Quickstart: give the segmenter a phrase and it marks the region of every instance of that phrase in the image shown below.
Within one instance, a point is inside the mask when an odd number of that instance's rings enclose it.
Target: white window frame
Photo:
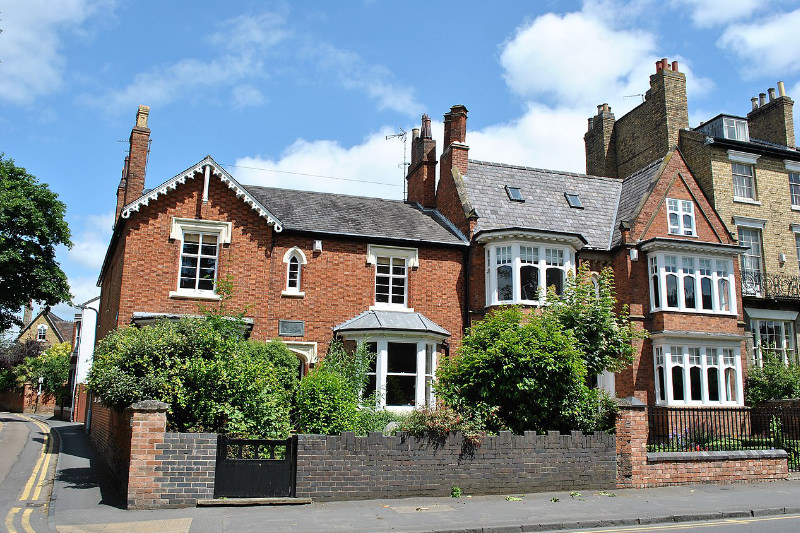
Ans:
[[[547,268],[556,269],[562,271],[562,289],[566,282],[567,274],[575,271],[575,250],[570,247],[559,244],[525,241],[504,240],[485,245],[486,263],[486,307],[506,304],[539,305],[545,302],[546,292]],[[521,284],[522,276],[522,267],[531,266],[538,269],[538,296],[534,299],[524,298]],[[499,266],[511,266],[512,278],[512,297],[508,300],[500,300],[497,272]]]
[[[749,142],[749,129],[747,120],[730,117],[724,117],[723,122],[723,132],[724,138],[746,142]],[[732,129],[734,136],[729,135],[729,129]]]
[[[655,390],[656,405],[666,406],[743,406],[743,386],[740,345],[736,343],[727,343],[717,344],[713,342],[705,343],[694,340],[688,341],[684,339],[659,339],[653,343]],[[691,371],[693,367],[700,368],[701,386],[701,400],[692,400]],[[673,368],[680,368],[683,388],[683,400],[674,399],[673,376]],[[709,389],[708,369],[717,369],[717,391],[718,401],[712,401]],[[735,383],[728,383],[729,370],[734,373]],[[659,374],[659,368],[664,373],[662,378]]]
[[[358,343],[376,343],[376,359],[375,372],[377,396],[376,401],[376,407],[398,412],[408,412],[424,406],[435,406],[435,398],[432,387],[426,387],[426,385],[432,385],[437,365],[438,352],[436,340],[409,336],[360,338]],[[389,345],[395,343],[414,344],[416,348],[415,371],[415,390],[414,405],[389,405],[386,398],[387,380],[390,376],[411,376],[412,374],[388,373]],[[426,366],[428,353],[430,353],[432,366],[430,368]]]
[[[283,257],[283,261],[286,265],[286,279],[285,288],[282,292],[282,296],[289,297],[305,297],[305,292],[300,290],[303,282],[303,267],[308,263],[305,255],[301,249],[296,246],[286,251]],[[297,271],[296,284],[292,287],[291,280],[291,275],[292,259],[295,259],[297,263]]]
[[[774,347],[765,347],[779,355],[785,365],[796,365],[800,364],[798,357],[794,319],[778,317],[773,318],[757,317],[752,317],[750,321],[750,330],[753,336],[753,344],[754,344],[752,364],[759,367],[763,366],[764,337],[761,334],[761,327],[770,328],[779,328],[780,332],[777,337],[780,341],[780,346],[776,342]]]
[[[754,287],[747,295],[760,297],[762,293],[761,289],[763,282],[764,268],[763,243],[763,232],[764,226],[758,227],[754,225],[737,225],[737,231],[738,241],[740,245],[744,245],[742,236],[750,234],[757,236],[757,240],[750,239],[746,240],[749,244],[746,250],[741,253],[740,274],[743,280],[743,292],[745,287]],[[754,279],[752,283],[745,280],[747,273],[752,273]],[[753,244],[757,242],[759,250],[753,250]]]
[[[790,201],[792,209],[800,209],[800,172],[790,171],[788,175],[790,190]]]
[[[667,198],[668,233],[673,235],[690,236],[696,236],[696,223],[694,209],[694,203],[690,200],[684,200]],[[678,219],[674,225],[672,219],[673,215]],[[686,218],[689,217],[688,222],[688,226]]]
[[[189,289],[180,287],[181,269],[185,233],[214,234],[217,238],[217,246],[214,287],[218,278],[221,246],[231,242],[232,222],[188,219],[173,217],[171,225],[170,238],[179,243],[179,249],[177,271],[176,290],[169,293],[169,298],[184,298],[214,300],[221,299],[215,290]]]
[[[372,288],[374,305],[370,306],[370,310],[389,310],[413,312],[413,308],[409,307],[409,300],[408,295],[411,269],[419,267],[418,249],[388,246],[368,245],[367,256],[367,263],[375,266],[375,281]],[[377,302],[377,295],[378,266],[379,258],[390,258],[390,280],[397,276],[391,272],[392,260],[400,260],[404,262],[405,268],[405,283],[403,300],[403,304],[388,302]],[[391,299],[391,282],[390,284],[390,301]]]
[[[736,288],[731,259],[718,256],[659,251],[648,253],[649,276],[648,281],[650,296],[651,312],[664,311],[673,311],[704,314],[737,315],[736,296]],[[667,293],[667,278],[670,274],[676,276],[677,292],[677,306],[668,306]],[[711,278],[712,309],[704,309],[702,295],[702,278]],[[686,280],[694,281],[694,307],[686,307],[686,288],[690,282]],[[700,267],[709,261],[711,262],[710,276]],[[721,290],[724,286],[721,280],[727,281],[727,291],[723,294]],[[721,304],[728,301],[728,310]],[[654,276],[658,281],[657,288],[653,281]],[[656,288],[658,292],[656,301]]]
[[[46,340],[47,329],[48,329],[46,325],[42,324],[40,324],[37,328],[37,341],[40,342],[45,342]]]
[[[747,203],[758,203],[758,198],[756,176],[756,165],[759,155],[751,154],[733,150],[728,150],[728,158],[731,164],[732,182],[733,196],[734,200]],[[746,168],[749,168],[749,174],[742,171]],[[737,185],[737,177],[739,182]]]

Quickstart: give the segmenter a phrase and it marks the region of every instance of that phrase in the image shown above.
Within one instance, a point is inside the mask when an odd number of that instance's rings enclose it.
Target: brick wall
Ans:
[[[616,422],[617,484],[618,488],[639,488],[685,484],[708,483],[726,484],[733,483],[769,481],[784,479],[788,476],[788,462],[785,450],[767,450],[692,452],[669,452],[647,453],[648,423],[646,405],[621,406]]]
[[[93,402],[91,406],[91,414],[89,439],[101,458],[110,469],[120,483],[124,490],[127,490],[127,485],[131,448],[131,438],[130,413],[121,413],[103,406],[100,402]]]
[[[40,396],[37,395],[37,387],[29,383],[24,385],[23,390],[13,390],[0,392],[0,410],[4,410],[12,412],[29,413],[54,413],[58,408],[54,395],[44,393]]]
[[[473,453],[464,450],[461,434],[451,434],[443,443],[404,435],[388,437],[376,432],[362,438],[348,432],[338,436],[298,435],[297,497],[310,497],[316,500],[345,500],[423,496],[448,496],[453,486],[459,486],[466,493],[483,494],[553,490],[575,490],[613,487],[615,474],[615,450],[614,437],[605,433],[560,435],[557,431],[540,436],[531,431],[519,436],[504,432],[495,437],[485,437]]]

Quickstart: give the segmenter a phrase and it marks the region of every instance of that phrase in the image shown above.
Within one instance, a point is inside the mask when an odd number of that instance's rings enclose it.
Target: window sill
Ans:
[[[411,313],[415,310],[412,308],[406,307],[405,305],[395,304],[376,304],[369,307],[369,310],[374,311],[392,311],[407,312]]]
[[[219,295],[212,292],[187,291],[183,290],[179,290],[175,291],[170,291],[169,298],[176,299],[189,299],[200,300],[217,301],[221,299]]]
[[[300,299],[304,298],[306,292],[286,291],[285,290],[281,292],[281,297],[288,298],[293,298]]]
[[[734,196],[733,201],[737,203],[742,203],[759,206],[761,205],[761,202],[753,199],[741,197],[735,197]]]
[[[796,205],[792,205],[791,208],[794,211],[800,211],[800,206]]]
[[[676,308],[672,309],[668,308],[660,308],[656,309],[651,309],[650,313],[652,314],[660,312],[676,313],[687,314],[693,314],[714,316],[727,317],[736,317],[737,313],[731,311],[727,312],[720,312],[705,310],[683,310]]]
[[[672,237],[688,238],[699,239],[699,236],[695,234],[691,235],[684,235],[686,234],[668,232],[668,235]]]

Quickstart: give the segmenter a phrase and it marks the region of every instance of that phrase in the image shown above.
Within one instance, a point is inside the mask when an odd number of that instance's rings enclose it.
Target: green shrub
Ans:
[[[39,377],[43,378],[41,388],[43,392],[54,395],[57,401],[61,401],[67,393],[67,384],[69,376],[69,362],[72,349],[70,343],[57,343],[37,356],[28,356],[13,369],[17,387],[22,387],[26,382],[38,387]]]
[[[397,423],[400,428],[408,416],[407,414],[399,413],[377,408],[362,406],[358,411],[356,427],[356,433],[360,435],[365,435],[370,432],[383,432],[389,423]]]
[[[422,438],[427,438],[435,442],[444,442],[448,434],[452,432],[461,432],[468,443],[477,446],[485,433],[483,421],[472,417],[462,415],[447,406],[442,406],[436,409],[430,408],[415,409],[400,425],[400,430],[405,431],[414,436]]]
[[[170,429],[178,431],[218,432],[241,437],[284,437],[291,430],[290,415],[291,398],[297,384],[297,360],[283,343],[276,341],[265,343],[245,340],[240,327],[228,327],[236,322],[212,317],[208,318],[185,318],[177,322],[161,321],[152,326],[119,329],[98,342],[88,380],[88,388],[100,397],[105,405],[121,410],[134,402],[145,399],[156,399],[171,404],[168,419]]]
[[[322,367],[312,371],[301,381],[296,398],[297,418],[298,430],[303,433],[326,434],[338,434],[345,431],[356,431],[358,418],[359,396],[350,388],[346,378],[334,372],[326,371]]]
[[[763,358],[763,367],[754,367],[749,370],[745,384],[745,401],[747,405],[754,405],[768,400],[794,398],[800,397],[800,367],[794,366],[786,366],[778,355],[764,349]]]
[[[443,359],[437,372],[438,381],[436,390],[440,398],[458,412],[470,412],[483,416],[488,431],[506,428],[518,433],[528,430],[574,430],[583,417],[586,394],[586,367],[572,335],[564,331],[560,323],[552,315],[532,313],[526,316],[517,307],[505,307],[493,311],[469,329],[456,356]]]

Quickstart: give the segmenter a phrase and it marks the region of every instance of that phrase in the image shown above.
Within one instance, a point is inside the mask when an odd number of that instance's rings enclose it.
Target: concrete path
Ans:
[[[413,498],[398,500],[372,500],[349,502],[315,503],[306,506],[197,508],[151,511],[127,511],[121,508],[123,499],[114,489],[113,480],[94,455],[81,426],[53,420],[46,420],[61,436],[61,450],[50,509],[50,529],[59,532],[155,532],[282,531],[303,532],[350,531],[359,532],[474,531],[497,532],[571,529],[771,515],[800,514],[800,480],[758,484],[718,486],[704,485],[637,490],[596,491],[498,495],[455,498]]]

